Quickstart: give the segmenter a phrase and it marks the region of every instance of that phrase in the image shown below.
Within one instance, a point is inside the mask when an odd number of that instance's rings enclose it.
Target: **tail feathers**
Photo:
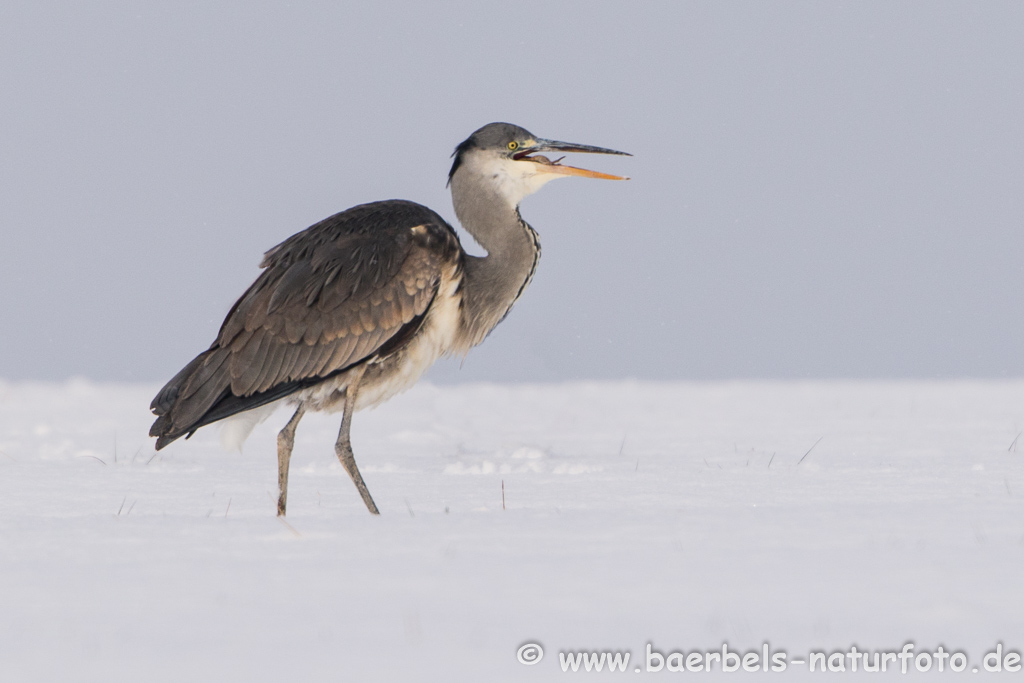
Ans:
[[[185,384],[195,369],[197,365],[201,363],[209,352],[207,351],[192,360],[163,387],[151,403],[150,408],[153,413],[159,416],[167,415],[173,408],[178,397],[181,386]],[[155,435],[151,429],[151,437]]]
[[[150,409],[158,416],[150,430],[150,436],[157,437],[156,450],[160,449],[182,436],[189,435],[201,426],[204,415],[229,392],[230,381],[223,362],[228,351],[218,348],[212,348],[197,357],[187,365],[156,395]]]
[[[191,430],[193,425],[201,421],[204,416],[226,393],[230,393],[230,378],[223,360],[228,352],[222,349],[209,350],[202,363],[198,364],[180,391],[179,397],[171,413],[174,424],[184,429]]]
[[[160,450],[165,446],[175,440],[178,436],[172,437],[167,435],[171,426],[171,421],[169,416],[165,415],[160,415],[152,426],[149,433],[153,437],[157,437],[156,450]]]
[[[156,449],[159,450],[183,436],[187,437],[200,428],[236,414],[265,406],[350,369],[346,367],[322,377],[315,377],[278,384],[264,391],[245,396],[234,395],[231,388],[230,364],[224,361],[230,352],[226,349],[212,348],[194,359],[161,390],[150,406],[157,418],[150,429],[150,435],[157,438]]]

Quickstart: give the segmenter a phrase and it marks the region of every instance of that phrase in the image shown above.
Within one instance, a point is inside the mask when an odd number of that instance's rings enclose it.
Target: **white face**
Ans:
[[[478,172],[492,183],[499,194],[507,200],[512,207],[518,206],[522,199],[538,190],[549,181],[564,176],[546,170],[543,164],[525,160],[516,161],[501,154],[491,153],[472,154],[472,160],[467,160],[474,167],[474,171]]]

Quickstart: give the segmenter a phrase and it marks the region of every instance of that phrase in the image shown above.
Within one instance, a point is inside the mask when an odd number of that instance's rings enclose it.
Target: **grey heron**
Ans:
[[[379,404],[411,386],[440,356],[467,353],[504,319],[532,280],[540,254],[539,235],[520,216],[519,202],[551,180],[569,176],[621,180],[626,178],[560,164],[542,152],[575,152],[624,155],[616,150],[539,138],[519,126],[491,122],[457,146],[448,180],[457,219],[487,253],[482,258],[465,253],[453,228],[431,209],[409,201],[389,200],[359,205],[334,215],[290,237],[265,253],[258,278],[231,308],[212,346],[190,362],[162,388],[150,406],[157,418],[150,431],[158,450],[206,425],[284,401],[296,410],[278,436],[279,517],[286,513],[289,464],[297,425],[307,410],[343,412],[335,452],[371,514],[380,514],[356,465],[349,434],[354,411]]]

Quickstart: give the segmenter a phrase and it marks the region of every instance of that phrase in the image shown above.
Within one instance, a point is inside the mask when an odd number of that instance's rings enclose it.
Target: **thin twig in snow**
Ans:
[[[404,498],[410,517],[415,517],[415,516],[414,512],[408,499]]]
[[[776,452],[773,452],[771,457],[770,458],[767,469],[770,469],[771,465],[776,454]]]
[[[297,537],[302,537],[301,533],[288,523],[284,518],[279,516],[275,518],[286,527],[290,531]]]
[[[805,458],[810,454],[819,442],[823,439],[823,434],[801,458],[796,464],[798,465],[802,463]]]
[[[231,501],[232,503],[232,499],[230,496],[229,499],[224,516],[226,518],[230,509]]]
[[[94,459],[100,462],[105,466],[108,464],[105,461],[98,457],[90,454],[84,454],[77,456],[80,457],[89,457]]]
[[[133,503],[125,514],[126,518],[128,516],[134,507],[137,502],[137,500],[133,502]]]
[[[121,512],[126,501],[126,496],[125,496],[118,511],[116,516],[120,517]]]
[[[502,505],[502,509],[506,511],[505,500],[505,493],[504,480],[501,480],[501,485]]]
[[[1008,449],[1008,452],[1016,452],[1016,447],[1019,439],[1022,434],[1024,434],[1024,431],[1019,432],[1011,443]]]

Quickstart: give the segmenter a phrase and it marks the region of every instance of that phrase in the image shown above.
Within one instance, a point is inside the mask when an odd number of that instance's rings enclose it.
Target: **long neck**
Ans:
[[[456,172],[451,181],[453,202],[456,214],[462,225],[487,252],[485,257],[466,256],[466,265],[462,288],[462,336],[467,349],[480,343],[486,336],[506,315],[532,279],[540,256],[540,245],[537,233],[520,217],[517,204],[499,192],[499,188],[487,181],[487,175],[468,172]]]

